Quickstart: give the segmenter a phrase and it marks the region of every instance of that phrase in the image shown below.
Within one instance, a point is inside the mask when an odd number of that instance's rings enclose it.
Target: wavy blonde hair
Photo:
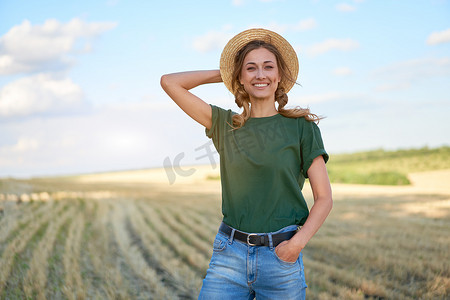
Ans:
[[[254,40],[245,45],[237,54],[235,58],[232,76],[232,86],[234,91],[235,101],[239,108],[243,108],[243,112],[240,114],[236,114],[232,117],[233,129],[241,128],[250,117],[250,99],[248,94],[240,83],[241,72],[245,57],[250,52],[256,49],[262,48],[266,49],[275,55],[279,72],[282,78],[289,82],[295,82],[287,65],[277,48],[271,44],[261,40]],[[304,117],[308,121],[318,122],[322,118],[310,112],[309,108],[296,107],[291,109],[286,109],[285,107],[288,101],[288,97],[283,86],[280,83],[275,93],[275,101],[278,102],[278,112],[285,117],[294,118]]]

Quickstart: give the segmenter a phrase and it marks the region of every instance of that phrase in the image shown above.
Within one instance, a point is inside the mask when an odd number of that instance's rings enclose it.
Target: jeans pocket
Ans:
[[[215,238],[213,245],[213,251],[216,252],[220,252],[226,249],[228,242],[228,237],[226,237],[223,235],[219,233],[218,233]]]
[[[298,261],[298,258],[296,261],[292,262],[286,261],[281,259],[276,252],[274,248],[272,251],[277,260],[282,266],[289,267],[296,265]]]

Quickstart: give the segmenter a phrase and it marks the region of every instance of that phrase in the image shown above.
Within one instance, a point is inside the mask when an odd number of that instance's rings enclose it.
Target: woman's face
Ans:
[[[250,100],[257,99],[275,99],[275,92],[281,79],[275,55],[265,48],[259,48],[249,52],[244,59],[240,77],[240,82],[244,87],[245,91],[249,94]]]

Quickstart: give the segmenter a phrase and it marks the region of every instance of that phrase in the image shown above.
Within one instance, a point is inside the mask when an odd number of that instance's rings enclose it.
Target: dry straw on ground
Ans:
[[[50,199],[21,202],[5,196],[0,201],[3,213],[0,217],[0,299],[192,299],[196,298],[211,255],[213,238],[220,222],[220,181],[204,179],[209,175],[217,176],[219,172],[208,167],[197,167],[193,176],[177,178],[175,184],[169,185],[164,169],[80,176],[69,178],[47,178],[21,182],[21,187],[27,186],[32,193],[39,195],[46,192]],[[335,203],[331,214],[322,228],[303,251],[308,286],[308,299],[445,299],[450,294],[450,238],[447,231],[450,226],[450,169],[409,175],[413,186],[393,187],[385,186],[333,185]],[[17,182],[4,182],[2,186],[10,193]],[[312,198],[307,185],[304,191],[308,199]]]

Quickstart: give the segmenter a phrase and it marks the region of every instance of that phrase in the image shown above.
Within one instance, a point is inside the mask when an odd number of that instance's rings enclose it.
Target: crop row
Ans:
[[[78,199],[64,199],[58,201],[32,202],[18,206],[0,220],[0,298],[69,299],[101,298],[108,299],[143,299],[147,298],[164,299],[191,299],[195,298],[207,269],[212,249],[211,245],[218,223],[218,217],[210,218],[208,212],[194,209],[186,210],[184,206],[175,206],[159,201],[112,198]]]

